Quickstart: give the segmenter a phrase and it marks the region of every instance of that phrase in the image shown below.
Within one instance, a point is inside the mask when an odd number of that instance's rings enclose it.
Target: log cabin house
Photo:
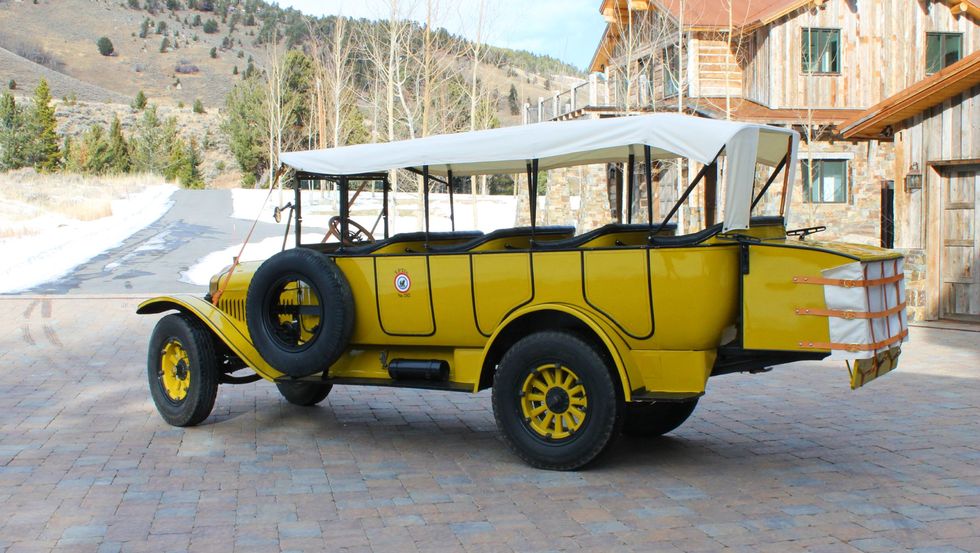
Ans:
[[[980,151],[980,71],[980,1],[971,0],[602,0],[598,10],[608,23],[591,63],[589,80],[525,108],[525,122],[614,116],[653,111],[678,111],[702,116],[792,126],[803,135],[789,227],[826,224],[830,230],[820,237],[902,248],[909,254],[909,314],[914,319],[957,318],[980,322],[980,223],[977,219]],[[547,188],[551,222],[585,223],[572,194],[608,194],[613,218],[623,219],[623,168],[608,167],[592,173],[549,176],[550,182],[565,181],[571,186]],[[666,165],[655,169],[654,212],[659,215],[676,197],[679,183],[701,168]],[[703,198],[694,198],[682,212],[681,226],[688,231],[702,223]],[[633,213],[643,214],[644,192],[636,187]],[[606,190],[589,192],[583,182],[602,181]]]

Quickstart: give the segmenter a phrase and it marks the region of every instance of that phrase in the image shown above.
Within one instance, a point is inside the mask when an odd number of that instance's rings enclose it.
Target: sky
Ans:
[[[587,68],[606,25],[599,11],[600,0],[485,0],[485,22],[484,42],[497,46],[526,50],[539,54],[549,55],[583,69]],[[292,7],[311,15],[340,15],[373,19],[387,18],[390,9],[388,0],[279,0],[280,7]],[[434,25],[444,27],[451,32],[473,39],[477,34],[480,0],[434,0],[437,14]],[[399,0],[398,5],[402,14],[416,20],[424,19],[426,0]]]

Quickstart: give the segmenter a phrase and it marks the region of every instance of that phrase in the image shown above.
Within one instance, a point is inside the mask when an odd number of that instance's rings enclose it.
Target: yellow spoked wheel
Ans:
[[[159,377],[166,395],[171,401],[180,402],[186,398],[190,383],[190,363],[187,352],[180,341],[172,337],[164,346],[161,351]]]
[[[521,391],[521,408],[526,424],[541,437],[558,440],[570,437],[582,427],[587,415],[588,400],[586,391],[575,372],[568,368],[559,364],[548,364],[537,368],[528,375],[523,384]]]
[[[556,470],[573,470],[588,464],[604,451],[618,431],[623,403],[616,389],[618,384],[601,348],[583,339],[580,335],[564,331],[538,331],[522,338],[512,345],[502,357],[494,374],[492,399],[495,419],[505,441],[517,455],[535,467]]]
[[[148,350],[147,375],[152,400],[163,419],[171,425],[184,427],[199,424],[209,415],[214,406],[221,370],[210,331],[203,323],[190,315],[181,313],[164,316],[157,324],[151,336]]]

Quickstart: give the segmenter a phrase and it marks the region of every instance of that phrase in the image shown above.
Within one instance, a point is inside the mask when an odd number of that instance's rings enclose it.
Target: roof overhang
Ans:
[[[888,138],[890,129],[896,125],[971,88],[980,84],[980,50],[922,80],[866,110],[853,119],[844,123],[842,133],[845,139],[863,138],[868,139]]]

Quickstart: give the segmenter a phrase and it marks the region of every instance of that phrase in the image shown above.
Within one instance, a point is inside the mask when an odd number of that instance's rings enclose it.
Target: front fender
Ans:
[[[575,306],[558,303],[549,303],[530,306],[511,313],[495,330],[484,347],[481,365],[485,363],[491,349],[499,335],[506,330],[511,323],[524,316],[535,312],[546,311],[557,311],[573,317],[588,327],[602,342],[607,349],[614,363],[621,382],[625,401],[631,400],[633,390],[631,382],[643,383],[642,376],[635,365],[632,356],[624,354],[629,351],[629,347],[616,333],[611,326],[595,317],[590,313]]]
[[[188,294],[156,297],[142,302],[137,309],[137,314],[153,314],[176,310],[194,317],[203,323],[247,365],[265,379],[272,380],[282,375],[265,361],[254,347],[245,329],[238,326],[222,311],[202,298]]]

